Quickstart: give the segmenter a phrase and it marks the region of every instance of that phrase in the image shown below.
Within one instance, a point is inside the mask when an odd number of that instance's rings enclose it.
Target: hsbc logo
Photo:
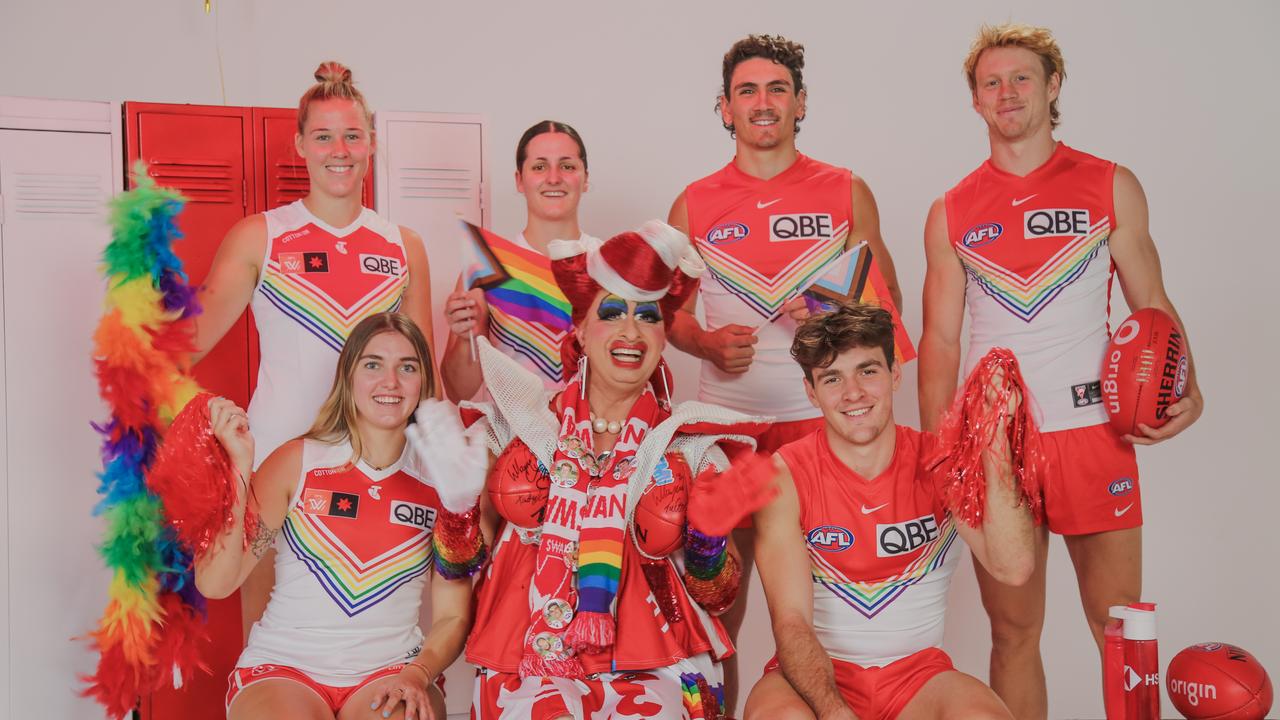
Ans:
[[[1003,232],[1003,226],[998,223],[990,222],[980,224],[973,227],[966,231],[962,239],[962,243],[965,247],[972,248],[978,247],[989,244],[999,238]]]
[[[431,532],[435,524],[437,513],[435,508],[404,501],[395,501],[391,504],[389,518],[391,523]]]
[[[937,538],[939,531],[936,519],[931,513],[915,519],[893,524],[877,524],[877,557],[892,557],[912,552]]]
[[[853,546],[854,538],[852,532],[840,526],[827,525],[811,529],[807,535],[807,540],[810,545],[825,552],[841,552]]]
[[[1107,491],[1113,496],[1120,497],[1128,494],[1134,490],[1134,484],[1131,478],[1126,477],[1117,480],[1110,484]]]
[[[1024,237],[1031,238],[1069,236],[1082,236],[1088,234],[1091,224],[1089,211],[1085,209],[1038,209],[1024,212]]]
[[[745,239],[750,233],[749,227],[742,223],[732,222],[718,225],[712,228],[708,233],[705,241],[712,245],[719,245],[730,244]]]
[[[831,239],[833,230],[832,225],[832,216],[828,213],[793,213],[794,214],[771,215],[769,221],[771,242],[803,241],[808,240]]]
[[[401,272],[401,262],[399,258],[369,254],[361,254],[359,258],[360,266],[363,273],[387,276],[400,276]]]

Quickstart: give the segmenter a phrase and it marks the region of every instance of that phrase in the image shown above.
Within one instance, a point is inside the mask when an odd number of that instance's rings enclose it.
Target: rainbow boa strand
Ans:
[[[138,704],[138,698],[205,667],[200,658],[200,646],[205,640],[203,599],[195,590],[190,555],[181,547],[165,521],[162,501],[148,490],[145,478],[165,429],[178,411],[200,390],[189,374],[189,357],[193,349],[194,316],[200,311],[171,243],[181,236],[174,221],[184,202],[178,193],[156,187],[141,163],[134,168],[137,188],[116,197],[111,204],[112,240],[103,253],[103,268],[108,281],[104,313],[94,336],[94,363],[101,396],[112,412],[105,424],[95,426],[103,438],[99,494],[103,496],[95,512],[104,516],[108,525],[100,553],[112,574],[108,604],[91,639],[100,656],[96,672],[85,679],[90,685],[82,692],[100,702],[112,717],[124,717]]]

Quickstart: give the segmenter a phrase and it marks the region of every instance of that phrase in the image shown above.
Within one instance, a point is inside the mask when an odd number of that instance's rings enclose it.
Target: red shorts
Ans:
[[[377,680],[400,672],[406,665],[402,663],[385,667],[370,674],[352,686],[337,686],[327,685],[317,682],[301,670],[287,666],[266,664],[249,667],[239,667],[234,669],[228,678],[228,689],[225,700],[225,708],[228,712],[233,700],[246,688],[256,683],[270,679],[284,679],[301,684],[315,692],[329,707],[332,712],[336,715],[355,692]],[[443,673],[435,681],[443,689]]]
[[[818,417],[803,420],[775,422],[762,434],[758,438],[756,452],[774,454],[781,446],[806,436],[824,426],[824,417]],[[737,528],[753,528],[752,516],[748,516],[738,523]]]
[[[1140,527],[1142,523],[1142,513],[1136,456],[1133,446],[1123,441],[1107,423],[1097,425],[1042,434],[1049,466],[1045,486],[1045,507],[1049,530],[1064,535],[1078,535]]]
[[[928,648],[881,667],[865,668],[854,663],[832,658],[836,684],[844,700],[861,720],[875,720],[896,718],[926,683],[935,676],[955,669],[950,657],[941,648]],[[775,656],[766,664],[765,673],[780,669]]]

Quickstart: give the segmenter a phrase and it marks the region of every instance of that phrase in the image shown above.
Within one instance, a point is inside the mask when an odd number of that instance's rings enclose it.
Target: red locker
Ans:
[[[249,109],[241,108],[125,103],[125,150],[130,166],[139,158],[148,162],[150,175],[161,185],[178,189],[188,200],[178,222],[185,237],[174,245],[194,286],[204,281],[222,238],[234,223],[251,213],[253,170]],[[208,659],[213,674],[186,678],[182,690],[168,690],[142,699],[143,718],[222,718],[226,678],[241,650],[240,601],[238,595],[209,603],[209,634],[213,641]],[[241,317],[218,346],[197,366],[195,374],[202,386],[245,405],[250,395],[249,334],[247,317]]]

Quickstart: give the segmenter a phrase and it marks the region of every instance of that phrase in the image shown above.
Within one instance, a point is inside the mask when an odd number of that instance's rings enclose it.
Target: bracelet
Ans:
[[[483,565],[488,553],[480,529],[480,514],[478,505],[464,513],[457,514],[441,509],[432,534],[436,570],[444,579],[453,580],[472,577]]]
[[[433,680],[433,675],[429,669],[424,665],[411,660],[405,664],[408,667],[413,667],[423,672],[426,680],[426,687],[429,688]]]

